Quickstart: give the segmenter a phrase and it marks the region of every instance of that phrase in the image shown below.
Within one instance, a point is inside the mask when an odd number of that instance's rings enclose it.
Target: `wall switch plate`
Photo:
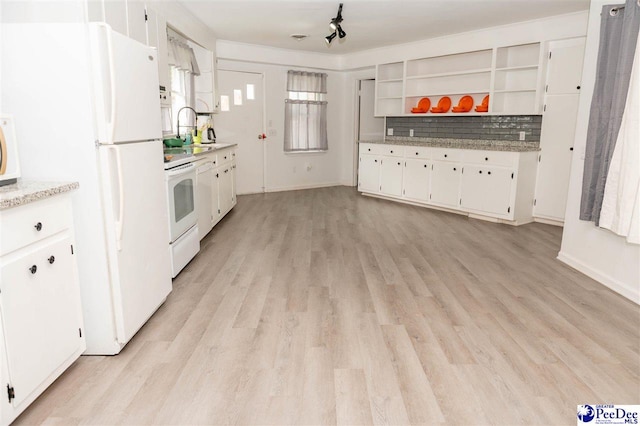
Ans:
[[[519,134],[519,139],[520,141],[524,141],[525,139],[525,131],[520,131]]]
[[[410,129],[409,132],[409,136],[412,137],[414,136],[414,129]]]
[[[393,136],[393,128],[388,128],[387,131],[387,136]]]

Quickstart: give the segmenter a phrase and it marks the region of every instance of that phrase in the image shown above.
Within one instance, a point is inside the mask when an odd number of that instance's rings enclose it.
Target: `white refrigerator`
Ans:
[[[14,115],[23,180],[50,180],[79,181],[80,187],[74,197],[74,216],[79,273],[88,354],[117,354],[163,303],[172,288],[170,265],[167,197],[165,189],[156,50],[117,33],[104,24],[3,24],[1,30],[0,104],[3,111]]]

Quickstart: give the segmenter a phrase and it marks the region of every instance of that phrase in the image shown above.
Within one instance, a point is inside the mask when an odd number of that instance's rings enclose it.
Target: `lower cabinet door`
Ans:
[[[225,214],[233,205],[233,179],[232,175],[233,171],[231,164],[226,164],[218,169],[219,178],[218,182],[219,182],[218,190],[219,206],[220,214]]]
[[[432,164],[430,202],[444,206],[455,207],[459,207],[459,195],[461,175],[461,166],[457,163],[434,161]]]
[[[429,197],[431,164],[427,160],[413,159],[407,159],[404,164],[403,181],[403,196],[409,199],[421,201],[428,201]]]
[[[398,196],[398,197],[402,195],[402,177],[404,160],[401,158],[387,157],[383,157],[381,161],[380,184],[381,192],[387,195]]]
[[[358,182],[358,190],[362,192],[369,192],[378,193],[380,190],[380,157],[371,155],[360,155]]]
[[[205,237],[213,227],[212,194],[212,187],[214,183],[213,176],[213,170],[210,164],[199,167],[197,171],[196,190],[196,207],[198,219],[199,240]]]
[[[79,292],[70,238],[64,234],[44,246],[37,246],[27,254],[0,266],[0,281],[1,285],[0,302],[8,363],[9,378],[16,394],[11,404],[17,407],[60,366],[79,349],[82,343],[80,336],[81,321]]]
[[[218,168],[213,170],[212,176],[211,199],[212,216],[213,224],[217,223],[221,216],[222,212],[220,205],[220,197],[219,193],[220,183],[221,178],[220,174],[223,173],[224,168]]]
[[[508,215],[511,211],[510,200],[511,202],[512,170],[507,168],[475,166],[465,166],[462,177],[461,192],[461,205],[464,209],[500,215]]]

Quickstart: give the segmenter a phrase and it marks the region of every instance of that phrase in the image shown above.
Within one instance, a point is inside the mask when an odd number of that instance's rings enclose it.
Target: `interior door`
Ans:
[[[162,144],[157,141],[138,143],[100,146],[100,157],[105,199],[105,215],[109,262],[111,270],[111,284],[118,341],[123,345],[131,338],[160,305],[172,289],[169,247],[169,227],[167,193],[162,158]]]
[[[265,186],[264,181],[265,145],[270,139],[263,139],[264,125],[263,110],[264,106],[263,93],[263,75],[254,73],[218,70],[218,82],[221,106],[220,112],[215,118],[215,128],[218,141],[237,144],[236,154],[237,172],[237,194],[264,193]]]

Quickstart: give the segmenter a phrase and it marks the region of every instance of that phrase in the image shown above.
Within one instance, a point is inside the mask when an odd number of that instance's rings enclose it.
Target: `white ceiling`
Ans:
[[[425,39],[511,23],[584,10],[589,8],[589,0],[343,0],[343,28],[347,35],[342,41],[337,38],[328,47],[323,39],[330,33],[328,23],[335,16],[340,0],[309,0],[287,1],[249,0],[181,0],[182,4],[216,33],[219,39],[283,48],[335,54],[340,54]],[[298,42],[290,37],[294,33],[309,34],[307,39]]]

